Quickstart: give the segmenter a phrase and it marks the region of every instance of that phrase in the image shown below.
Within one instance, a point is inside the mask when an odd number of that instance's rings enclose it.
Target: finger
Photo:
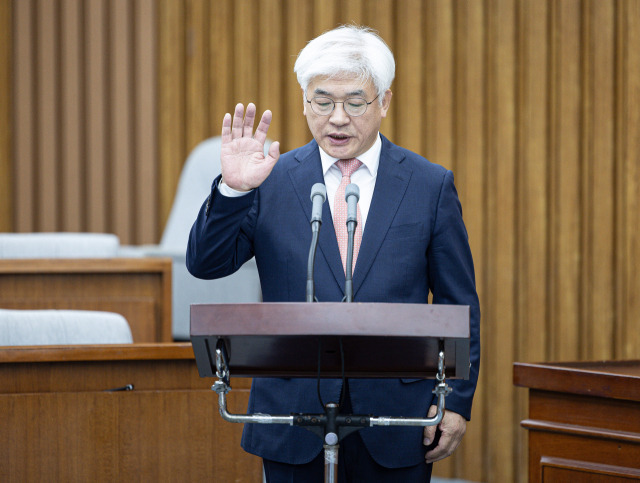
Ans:
[[[433,449],[427,452],[425,456],[426,463],[432,463],[439,460],[443,459],[449,456],[453,453],[453,449],[451,447],[451,442],[448,436],[443,435],[440,440],[438,445]]]
[[[232,139],[236,139],[242,137],[243,133],[243,125],[244,107],[242,103],[238,103],[235,108],[232,125]]]
[[[436,428],[435,424],[434,426],[426,426],[424,429],[423,435],[424,439],[423,438],[423,443],[425,446],[429,446],[433,441],[435,436]]]
[[[275,164],[279,158],[280,154],[279,146],[279,142],[275,141],[277,142],[274,142],[270,145],[268,153],[269,157],[273,159],[273,163]]]
[[[269,127],[272,120],[272,113],[270,110],[266,110],[263,114],[255,133],[254,138],[258,141],[263,144],[266,140]]]
[[[244,119],[243,130],[243,137],[247,137],[251,138],[253,135],[253,129],[256,112],[256,107],[253,103],[249,103],[247,107]]]
[[[223,119],[221,136],[223,145],[225,143],[231,142],[232,138],[231,131],[231,127],[232,121],[231,114],[226,113]]]
[[[435,436],[437,425],[433,425],[431,426],[425,426],[423,434],[424,438],[423,444],[428,447],[433,441]],[[431,405],[428,412],[427,417],[432,419],[436,415],[437,411],[437,406]]]

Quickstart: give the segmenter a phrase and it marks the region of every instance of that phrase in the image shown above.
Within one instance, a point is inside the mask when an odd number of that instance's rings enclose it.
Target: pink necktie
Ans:
[[[358,160],[354,158],[346,160],[339,160],[335,163],[342,173],[342,178],[335,195],[334,202],[334,226],[344,269],[346,274],[346,265],[348,238],[346,222],[347,218],[347,204],[345,198],[345,193],[347,185],[351,183],[351,176],[363,163]],[[361,213],[358,205],[357,212],[357,224],[354,239],[353,266],[355,267],[356,262],[362,238]]]

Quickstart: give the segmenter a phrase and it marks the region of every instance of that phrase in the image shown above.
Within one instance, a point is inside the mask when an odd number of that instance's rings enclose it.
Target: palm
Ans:
[[[245,191],[258,187],[269,175],[279,156],[279,148],[278,143],[273,143],[268,154],[264,156],[264,146],[268,129],[271,119],[271,111],[265,111],[254,135],[253,128],[255,116],[255,107],[252,103],[247,106],[247,111],[243,121],[244,107],[239,103],[235,110],[232,123],[228,113],[223,120],[221,157],[222,174],[226,184],[232,188]]]

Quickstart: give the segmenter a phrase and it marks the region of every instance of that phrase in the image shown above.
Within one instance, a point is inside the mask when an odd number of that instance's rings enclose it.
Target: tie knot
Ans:
[[[350,177],[362,164],[362,162],[355,158],[351,158],[353,159],[339,160],[335,163],[340,170],[343,177]]]

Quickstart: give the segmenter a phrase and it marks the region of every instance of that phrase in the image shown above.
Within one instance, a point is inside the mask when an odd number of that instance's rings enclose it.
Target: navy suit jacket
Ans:
[[[479,367],[479,305],[476,291],[472,258],[452,173],[414,153],[393,144],[382,136],[382,149],[375,188],[353,277],[354,302],[428,303],[429,290],[433,293],[433,303],[469,305],[471,317],[471,373],[469,381],[448,381],[455,391],[445,399],[447,410],[457,412],[469,420]],[[194,276],[207,279],[225,277],[255,255],[265,302],[305,301],[308,252],[311,239],[310,221],[312,204],[309,195],[313,184],[324,181],[317,142],[311,143],[282,155],[269,176],[260,187],[239,198],[226,198],[218,192],[218,177],[191,230],[187,251],[187,267]],[[425,417],[434,400],[432,380],[369,379],[349,379],[349,389],[354,413],[381,416]],[[322,440],[305,429],[280,425],[246,424],[241,445],[245,450],[265,458],[292,464],[310,462],[322,449]],[[293,413],[322,413],[314,379],[275,379],[257,378],[253,380],[248,413],[288,414]],[[381,465],[392,468],[414,465],[424,461],[425,448],[422,444],[422,428],[392,427],[363,428],[360,433],[371,456]],[[345,278],[328,203],[325,203],[315,264],[316,296],[320,302],[334,302],[343,300]],[[322,379],[321,394],[324,402],[338,402],[341,389],[341,380]]]

